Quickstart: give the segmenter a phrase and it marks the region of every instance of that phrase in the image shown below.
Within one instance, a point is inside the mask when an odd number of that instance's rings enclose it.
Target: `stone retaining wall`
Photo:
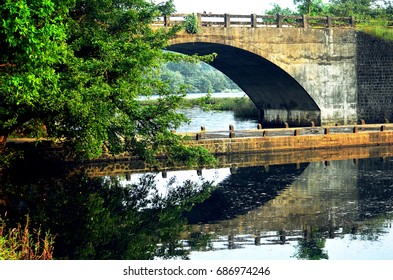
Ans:
[[[393,121],[393,42],[382,40],[362,32],[358,32],[357,35],[356,67],[357,81],[358,115],[359,119],[366,118],[370,122],[382,122],[386,119]]]
[[[186,145],[193,146],[200,146],[207,149],[212,153],[217,155],[224,154],[230,154],[254,152],[263,152],[272,153],[280,151],[306,149],[338,148],[342,147],[371,146],[393,144],[393,131],[381,131],[379,132],[360,132],[349,134],[335,134],[313,135],[283,136],[285,137],[252,137],[238,138],[216,139],[189,140],[185,142]]]

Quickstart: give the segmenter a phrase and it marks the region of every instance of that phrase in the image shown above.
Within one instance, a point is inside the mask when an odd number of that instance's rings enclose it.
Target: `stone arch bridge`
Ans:
[[[260,121],[263,126],[280,126],[286,122],[290,125],[299,126],[309,126],[312,120],[316,125],[335,124],[353,124],[364,118],[368,122],[379,122],[393,119],[393,43],[377,39],[356,30],[354,18],[307,17],[257,16],[198,14],[199,30],[196,34],[190,34],[184,31],[179,33],[170,42],[169,50],[186,54],[203,54],[217,53],[217,58],[210,64],[231,78],[247,94],[260,110]],[[161,24],[168,25],[184,19],[184,14],[165,18]]]

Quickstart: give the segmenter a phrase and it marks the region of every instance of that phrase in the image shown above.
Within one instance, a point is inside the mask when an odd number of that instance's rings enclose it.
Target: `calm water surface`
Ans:
[[[393,232],[392,228],[393,212],[393,158],[372,158],[366,159],[269,166],[249,167],[234,169],[203,170],[201,175],[195,171],[167,172],[167,178],[176,178],[179,183],[185,180],[198,180],[202,178],[216,182],[219,186],[206,200],[194,207],[191,211],[184,214],[188,221],[187,231],[182,234],[182,245],[190,251],[189,258],[197,260],[212,259],[345,259],[353,260],[362,259],[393,259]],[[157,176],[157,181],[163,185],[170,180]],[[130,180],[137,180],[138,176],[134,175]]]
[[[199,131],[203,125],[206,130],[229,130],[229,125],[233,125],[237,130],[256,129],[258,124],[257,120],[238,118],[234,116],[232,111],[205,111],[199,108],[194,108],[192,109],[178,110],[191,120],[189,124],[184,124],[176,131],[180,132]]]
[[[5,171],[0,178],[0,213],[10,226],[14,226],[28,215],[32,226],[55,234],[55,259],[167,259],[176,258],[197,260],[216,259],[265,259],[269,260],[284,259],[386,259],[393,260],[393,154],[384,154],[384,158],[369,150],[370,158],[327,162],[294,163],[280,165],[237,167],[240,162],[234,162],[231,168],[174,171],[146,174],[115,172],[122,163],[116,163],[112,166],[84,166],[62,165],[28,160]],[[207,129],[227,128],[228,123],[254,127],[254,122],[236,123],[231,113],[191,112],[204,118],[200,120],[193,116],[195,126],[205,125]]]

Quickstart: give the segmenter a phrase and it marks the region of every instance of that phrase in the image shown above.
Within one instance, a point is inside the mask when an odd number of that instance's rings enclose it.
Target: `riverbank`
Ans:
[[[242,118],[248,118],[259,119],[259,111],[255,105],[245,93],[240,97],[214,97],[210,94],[204,94],[202,97],[201,94],[197,94],[198,98],[193,98],[192,94],[187,95],[190,98],[185,98],[182,104],[184,108],[193,108],[198,107],[204,110],[227,111],[232,111],[235,117]],[[152,99],[148,100],[143,100],[142,105],[148,106],[153,105],[157,102],[160,102],[156,99]]]

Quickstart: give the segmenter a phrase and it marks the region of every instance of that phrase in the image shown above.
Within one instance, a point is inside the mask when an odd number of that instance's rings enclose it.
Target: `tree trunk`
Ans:
[[[3,135],[1,136],[0,137],[0,154],[2,153],[5,148],[8,136],[9,135]]]
[[[308,15],[310,15],[311,11],[311,0],[309,0],[308,3]]]

